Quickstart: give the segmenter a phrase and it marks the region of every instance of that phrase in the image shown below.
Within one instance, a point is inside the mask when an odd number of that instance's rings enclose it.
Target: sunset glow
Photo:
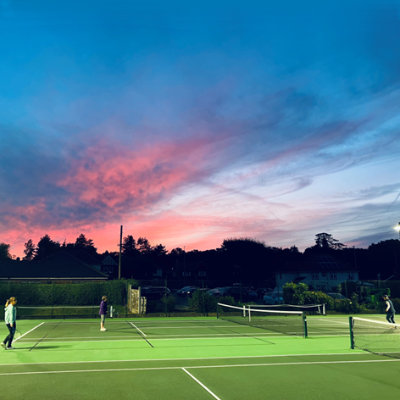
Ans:
[[[0,242],[11,244],[10,254],[23,256],[24,243],[31,239],[36,243],[45,233],[58,242],[72,242],[82,233],[93,240],[99,251],[117,251],[120,224],[124,226],[124,235],[147,238],[152,245],[163,244],[170,250],[176,247],[201,250],[219,248],[225,238],[250,237],[272,246],[305,248],[314,244],[315,234],[326,231],[348,246],[365,247],[374,242],[399,237],[392,227],[400,218],[400,131],[400,7],[398,2],[362,1],[351,0],[343,4],[320,2],[204,2],[197,4],[174,2],[75,2],[40,0],[31,3],[0,0],[0,49],[2,55],[0,89]]]

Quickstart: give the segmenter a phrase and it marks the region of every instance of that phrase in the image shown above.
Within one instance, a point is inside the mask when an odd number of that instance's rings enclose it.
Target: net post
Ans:
[[[217,319],[219,319],[219,303],[217,303],[217,307],[216,314]]]
[[[349,325],[350,339],[351,349],[353,349],[355,348],[354,337],[354,333],[353,326],[354,328],[353,318],[351,315],[349,318]]]
[[[305,313],[303,311],[302,317],[303,321],[304,333],[304,338],[307,338],[308,337],[308,333],[307,320]]]
[[[327,304],[323,303],[322,308],[323,308],[322,315],[326,315],[326,305]]]

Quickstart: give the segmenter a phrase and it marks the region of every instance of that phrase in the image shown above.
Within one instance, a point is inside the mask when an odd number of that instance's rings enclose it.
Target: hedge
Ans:
[[[99,304],[103,295],[108,296],[108,303],[112,305],[126,305],[127,301],[127,281],[120,281],[95,282],[81,283],[18,283],[14,282],[0,283],[0,302],[5,303],[8,298],[12,296],[16,297],[19,306],[50,306],[65,305],[78,306],[95,305]]]

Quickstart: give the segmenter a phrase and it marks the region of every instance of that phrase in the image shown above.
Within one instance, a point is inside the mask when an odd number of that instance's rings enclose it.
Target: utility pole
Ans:
[[[123,227],[121,224],[120,229],[120,234],[119,251],[119,255],[118,272],[118,279],[121,279],[121,261],[122,245],[122,241]]]

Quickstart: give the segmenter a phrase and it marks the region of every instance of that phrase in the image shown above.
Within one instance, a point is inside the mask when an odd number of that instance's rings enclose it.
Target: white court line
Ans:
[[[118,359],[110,360],[100,360],[90,361],[86,360],[82,361],[62,361],[50,362],[24,363],[12,363],[0,364],[0,366],[42,365],[55,364],[66,364],[109,363],[120,362],[122,363],[127,362],[172,361],[183,361],[214,360],[247,359],[269,358],[296,357],[329,356],[358,356],[362,355],[364,356],[369,355],[363,351],[359,351],[352,353],[321,353],[299,354],[287,354],[247,356],[231,356],[219,357],[175,358],[174,359],[168,358],[142,359],[116,360]]]
[[[188,375],[197,383],[210,394],[217,400],[221,400],[218,396],[214,394],[211,390],[195,377],[184,368],[181,369]]]
[[[232,328],[232,326],[222,325],[208,325],[198,326],[194,325],[188,326],[153,326],[149,325],[147,326],[142,326],[142,328],[146,328],[147,330],[154,329],[161,329],[159,328],[166,329],[205,329],[224,328]],[[238,328],[248,329],[248,325],[237,325],[233,326],[235,329]]]
[[[179,324],[177,323],[188,324],[194,323],[203,324],[210,324],[210,322],[217,322],[221,323],[221,321],[217,321],[214,317],[213,319],[203,321],[199,320],[191,320],[187,321],[181,320],[156,321],[152,321],[160,325],[165,324]],[[84,321],[68,320],[59,320],[53,319],[45,322],[45,323],[49,325],[54,324],[58,324],[60,321],[63,322],[63,325],[84,324],[97,324],[99,319],[95,319],[88,321],[89,320]],[[117,318],[108,318],[107,321],[108,324],[124,324],[127,322],[132,322],[131,320],[122,318],[121,319]],[[155,326],[151,321],[139,321],[141,326],[145,327],[150,326]]]
[[[185,340],[212,340],[232,338],[233,339],[242,338],[247,339],[271,337],[276,337],[280,338],[285,335],[278,335],[275,333],[263,334],[257,333],[257,335],[253,335],[253,333],[247,333],[248,336],[242,336],[245,334],[217,334],[213,333],[211,334],[205,334],[202,336],[198,334],[188,335],[153,335],[150,337],[154,340],[162,341]],[[86,340],[84,339],[98,339],[98,337],[82,337],[65,337],[49,338],[45,338],[45,341],[60,341],[61,344],[63,340],[69,342],[81,342]],[[107,338],[120,338],[114,341],[134,341],[139,339],[132,338],[122,339],[121,340],[121,336],[116,337],[112,336],[107,336]],[[25,340],[24,339],[24,343],[37,341],[42,338],[30,338]],[[100,340],[92,340],[98,342],[107,342],[107,339]]]
[[[133,327],[144,337],[148,336],[147,335],[137,327],[134,323],[130,322],[128,323]]]
[[[38,328],[45,323],[43,322],[41,323],[30,330],[26,332],[19,337],[14,340],[14,342],[15,342],[22,338],[26,335]]]
[[[400,359],[382,359],[378,360],[360,360],[326,361],[304,362],[293,362],[271,363],[243,364],[219,365],[188,366],[182,367],[159,367],[137,368],[120,368],[96,369],[64,370],[35,371],[27,372],[10,372],[0,373],[0,376],[31,375],[55,374],[70,373],[81,373],[113,372],[136,371],[154,371],[171,370],[192,369],[201,369],[224,368],[266,367],[281,366],[317,365],[359,364],[378,363],[400,362]]]
[[[318,327],[329,326],[330,323],[338,324],[347,326],[347,327],[349,326],[349,322],[347,320],[347,322],[334,319],[333,318],[328,320],[327,319],[319,318],[313,318],[315,319],[311,319],[307,320],[307,322],[312,324],[313,321],[323,321],[326,323],[324,324],[318,325]]]

